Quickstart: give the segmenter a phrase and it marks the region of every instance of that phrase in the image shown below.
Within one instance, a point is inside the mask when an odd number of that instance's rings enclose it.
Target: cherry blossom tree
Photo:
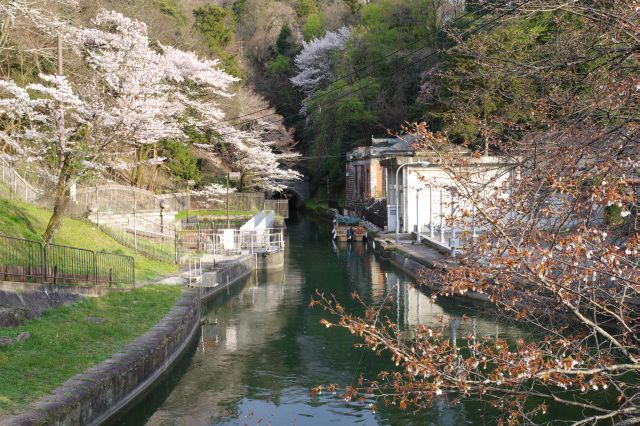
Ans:
[[[199,198],[204,198],[207,202],[215,204],[220,204],[224,203],[223,197],[228,193],[232,193],[236,192],[236,188],[227,187],[223,185],[214,183],[207,185],[200,189],[192,191],[192,195]]]
[[[251,189],[277,192],[283,190],[288,182],[299,179],[303,176],[293,168],[300,155],[294,151],[295,141],[292,131],[286,128],[282,123],[283,119],[264,99],[248,89],[241,89],[233,97],[225,102],[225,109],[229,115],[240,118],[226,122],[210,125],[203,125],[202,129],[212,135],[212,143],[197,145],[205,155],[223,158],[227,163],[229,170],[240,172],[241,176],[239,184],[240,190]]]
[[[53,218],[59,219],[50,221],[43,238],[48,242],[53,238],[69,200],[68,191],[73,182],[87,169],[94,166],[99,147],[90,142],[94,119],[99,113],[74,93],[67,79],[61,76],[40,75],[41,83],[30,84],[25,88],[18,87],[13,81],[0,80],[0,113],[5,124],[4,128],[0,133],[3,142],[9,149],[4,151],[9,160],[18,159],[35,164],[55,183],[54,194]]]
[[[110,90],[118,100],[117,110],[129,121],[122,126],[129,131],[127,139],[133,148],[135,157],[132,181],[137,184],[141,184],[141,170],[151,160],[162,161],[154,156],[152,160],[148,158],[157,141],[163,138],[185,138],[182,131],[185,127],[205,129],[222,120],[225,116],[219,101],[227,101],[231,96],[229,92],[230,86],[239,80],[219,69],[220,61],[199,58],[196,54],[160,44],[159,49],[153,49],[147,35],[146,24],[132,20],[114,12],[102,12],[96,21],[98,29],[84,30],[76,35],[81,45],[88,53],[92,66],[105,74]],[[164,123],[172,123],[173,128],[168,128]],[[137,35],[130,39],[129,32]]]
[[[21,88],[11,81],[3,81],[2,110],[5,126],[3,134],[4,145],[10,146],[10,156],[32,163],[38,161],[55,184],[53,214],[44,235],[45,242],[51,241],[60,225],[69,197],[69,187],[88,173],[112,169],[138,168],[142,165],[162,162],[162,158],[148,158],[149,149],[161,138],[184,138],[182,127],[221,119],[224,115],[213,99],[228,96],[225,89],[236,80],[217,68],[217,61],[201,60],[194,54],[169,47],[152,48],[144,23],[127,18],[117,12],[101,11],[95,19],[93,28],[76,28],[68,26],[63,36],[75,49],[92,71],[72,84],[65,77],[41,76],[43,82]],[[56,160],[51,162],[48,156],[54,152]]]
[[[286,165],[294,162],[300,155],[291,151],[281,151],[280,138],[269,139],[267,135],[270,131],[275,131],[278,127],[273,123],[260,120],[252,123],[252,129],[240,131],[231,128],[221,132],[224,143],[231,147],[228,153],[233,169],[241,173],[240,186],[244,189],[250,188],[276,192],[282,191],[289,181],[302,179],[302,174]]]
[[[638,222],[640,158],[638,116],[640,93],[638,66],[639,29],[636,3],[616,0],[606,6],[585,2],[563,3],[550,0],[523,3],[522,16],[539,18],[542,12],[552,22],[579,22],[570,32],[559,32],[552,43],[536,44],[532,53],[516,60],[484,52],[485,45],[464,41],[458,49],[482,66],[478,78],[490,77],[491,73],[518,75],[524,82],[538,85],[529,122],[507,122],[521,136],[505,139],[491,138],[491,149],[505,158],[505,170],[478,180],[472,164],[483,159],[479,151],[467,159],[451,149],[447,136],[431,132],[426,124],[417,124],[405,129],[416,136],[416,148],[446,172],[459,201],[456,216],[446,219],[473,221],[481,234],[473,239],[468,226],[462,231],[467,243],[454,264],[423,271],[418,283],[434,288],[433,298],[475,293],[485,296],[502,318],[522,324],[532,334],[513,341],[470,334],[452,342],[449,327],[418,326],[415,337],[406,339],[394,321],[379,315],[380,309],[368,306],[363,317],[351,314],[329,295],[319,294],[313,301],[336,316],[323,321],[327,327],[341,327],[362,338],[363,345],[392,360],[398,368],[383,372],[376,378],[367,378],[343,391],[345,399],[376,394],[386,403],[425,408],[442,399],[452,404],[467,400],[481,401],[499,411],[498,424],[529,424],[554,423],[557,413],[573,410],[573,425],[640,423],[640,386],[637,379],[640,368],[640,270]],[[460,77],[453,69],[448,71],[452,80]]]
[[[350,31],[346,26],[336,31],[329,31],[321,38],[312,40],[308,42],[304,42],[302,51],[295,57],[294,62],[299,71],[295,76],[290,79],[293,85],[299,87],[306,96],[308,98],[319,89],[323,88],[335,78],[331,65],[332,64],[331,57],[337,51],[343,50],[350,35]],[[303,101],[303,113],[305,109],[306,101]]]

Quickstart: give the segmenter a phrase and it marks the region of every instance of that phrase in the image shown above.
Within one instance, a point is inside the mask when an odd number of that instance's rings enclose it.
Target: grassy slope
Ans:
[[[136,268],[136,281],[145,282],[157,277],[172,273],[177,269],[175,265],[149,259],[122,245],[102,232],[94,225],[85,221],[65,218],[61,229],[55,239],[56,244],[65,245],[99,251],[129,255],[134,256]],[[0,234],[40,241],[40,236],[44,231],[51,212],[22,203],[0,197]]]
[[[72,376],[106,359],[145,332],[162,318],[174,304],[180,293],[180,287],[158,285],[133,290],[129,292],[115,293],[99,298],[87,299],[69,306],[59,308],[45,313],[41,319],[31,320],[20,327],[8,329],[0,328],[0,335],[15,337],[21,332],[28,331],[32,337],[24,342],[0,349],[0,415],[16,411],[37,398],[47,394]],[[102,318],[104,322],[97,324],[85,320],[88,316]]]

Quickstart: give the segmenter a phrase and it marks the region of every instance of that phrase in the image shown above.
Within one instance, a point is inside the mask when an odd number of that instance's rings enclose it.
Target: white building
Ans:
[[[451,237],[452,226],[447,223],[447,218],[454,217],[465,207],[455,194],[450,176],[428,155],[415,153],[411,155],[389,157],[380,162],[386,174],[387,214],[387,231],[396,231],[396,223],[400,233],[415,232],[418,228],[424,237],[432,236],[444,243]],[[485,182],[498,176],[496,183],[504,181],[510,175],[504,171],[509,164],[504,158],[491,156],[472,157],[470,151],[457,147],[451,147],[456,150],[468,172],[476,180]],[[458,226],[465,227],[461,220]]]

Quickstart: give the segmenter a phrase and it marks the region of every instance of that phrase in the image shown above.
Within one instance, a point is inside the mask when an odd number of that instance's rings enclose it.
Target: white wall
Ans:
[[[446,226],[446,218],[460,215],[460,210],[465,209],[471,210],[470,206],[462,204],[459,197],[454,197],[453,212],[452,210],[452,194],[444,188],[451,186],[452,182],[450,178],[444,171],[437,167],[411,166],[404,166],[399,172],[400,194],[400,232],[405,233],[414,231],[417,223],[421,226],[421,232],[426,233],[431,219],[434,225],[434,232],[441,223]],[[388,231],[395,231],[396,219],[393,213],[396,203],[395,176],[397,169],[385,169],[387,174]],[[503,170],[499,167],[484,166],[479,168],[474,179],[480,182],[495,178],[496,174]],[[509,175],[505,174],[498,179],[498,184],[508,179]],[[463,225],[460,220],[459,225]]]

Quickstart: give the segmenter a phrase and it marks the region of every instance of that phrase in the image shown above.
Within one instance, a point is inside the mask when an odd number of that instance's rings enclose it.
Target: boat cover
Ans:
[[[347,216],[336,216],[336,221],[338,224],[350,226],[355,226],[360,224],[361,220],[361,219],[357,217]]]

